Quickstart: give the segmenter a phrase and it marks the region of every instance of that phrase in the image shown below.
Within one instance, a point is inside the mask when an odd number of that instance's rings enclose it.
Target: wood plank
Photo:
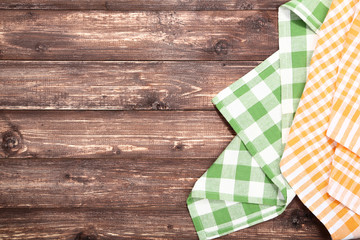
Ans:
[[[0,201],[0,208],[62,208],[80,207],[103,208],[122,208],[144,210],[153,210],[160,207],[174,210],[182,208],[195,182],[211,165],[215,159],[144,159],[109,159],[11,159],[0,159],[0,190],[1,194]]]
[[[188,239],[198,239],[186,208],[184,201],[184,206],[176,210],[167,210],[160,207],[153,211],[131,210],[123,209],[81,208],[59,209],[2,209],[0,212],[0,239],[19,239],[73,239],[77,240],[84,239],[90,240],[103,239]],[[323,225],[302,205],[298,199],[295,199],[281,216],[274,219],[234,233],[225,236],[218,239],[239,239],[254,240],[263,239],[276,240],[295,239],[320,240],[331,239]]]
[[[0,61],[0,80],[1,84],[0,93],[0,109],[66,109],[89,110],[215,110],[211,100],[216,94],[255,67],[260,62],[224,61],[192,61],[188,62],[178,61],[165,62],[161,61],[123,62],[99,62],[89,61],[85,62],[73,61],[68,62],[38,61]]]
[[[1,141],[0,157],[51,158],[86,158],[134,158],[149,157],[172,158],[213,158],[218,156],[234,136],[234,133],[217,111],[169,111],[163,112],[153,111],[19,111],[0,111],[0,125]]]
[[[21,159],[1,159],[0,186],[1,197],[0,208],[0,239],[74,239],[79,234],[83,236],[94,236],[101,239],[197,239],[189,216],[186,209],[186,199],[194,183],[206,170],[215,159],[180,159],[176,161],[165,159],[136,159],[112,159]],[[257,239],[271,233],[271,239],[286,239],[293,237],[312,239],[329,239],[326,231],[320,222],[299,202],[296,198],[283,215],[273,220],[221,238],[224,239]]]
[[[25,11],[17,10],[11,11],[1,10],[0,15],[0,59],[21,60],[262,60],[278,49],[277,18],[277,11],[191,11],[169,12],[125,12],[103,11]]]
[[[79,234],[83,236],[94,236],[101,239],[177,239],[197,239],[185,205],[186,199],[194,183],[212,163],[215,159],[180,159],[176,161],[165,159],[126,159],[122,160],[112,159],[11,159],[1,159],[0,164],[1,169],[0,176],[0,191],[2,195],[0,205],[0,239],[42,239],[47,237],[51,239],[74,239]],[[320,222],[301,204],[299,200],[295,199],[282,216],[267,222],[224,237],[221,239],[257,239],[271,233],[271,239],[287,239],[291,237],[311,239],[329,239],[326,231]]]
[[[134,1],[124,0],[75,0],[77,1],[59,0],[55,1],[49,0],[2,0],[0,3],[0,9],[43,9],[66,10],[109,10],[132,11],[164,11],[171,10],[169,11],[180,10],[248,10],[252,9],[254,10],[275,9],[288,0],[261,1],[263,0],[209,0],[160,0],[138,0]]]

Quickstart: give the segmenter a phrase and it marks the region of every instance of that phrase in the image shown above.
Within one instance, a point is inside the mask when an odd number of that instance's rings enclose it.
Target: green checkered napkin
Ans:
[[[257,67],[228,87],[223,90],[214,98],[213,102],[233,128],[237,135],[214,163],[196,183],[187,201],[189,211],[200,239],[212,239],[253,225],[273,218],[281,214],[294,197],[294,193],[281,174],[279,164],[290,125],[306,81],[307,69],[317,38],[316,33],[325,17],[331,0],[298,0],[286,3],[279,8],[279,37],[280,49]]]
[[[299,103],[305,84],[309,65],[317,39],[316,33],[321,26],[331,4],[331,0],[293,0],[283,5],[279,9],[279,35],[281,88],[282,128],[282,140],[285,145],[288,133],[292,123],[293,117]]]

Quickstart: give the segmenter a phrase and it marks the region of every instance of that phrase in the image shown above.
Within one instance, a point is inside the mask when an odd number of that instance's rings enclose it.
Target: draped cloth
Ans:
[[[212,239],[253,225],[273,218],[281,214],[296,195],[281,174],[279,165],[291,123],[305,85],[308,68],[317,38],[317,33],[326,15],[331,2],[327,0],[293,0],[279,7],[279,50],[254,69],[215,96],[212,101],[237,134],[214,163],[195,184],[187,200],[188,208],[196,230],[200,239]]]
[[[358,0],[334,0],[319,33],[319,39],[312,59],[306,84],[288,139],[281,163],[281,171],[298,196],[304,203],[321,221],[329,231],[333,239],[348,239],[360,237],[360,119],[360,27],[359,4]]]

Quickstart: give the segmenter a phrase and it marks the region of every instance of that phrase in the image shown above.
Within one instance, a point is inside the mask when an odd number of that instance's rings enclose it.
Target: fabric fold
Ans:
[[[357,153],[356,143],[359,137],[359,131],[356,132],[359,121],[359,81],[358,77],[360,69],[360,27],[359,2],[355,0],[334,0],[319,33],[319,39],[312,58],[308,77],[302,97],[289,133],[288,139],[281,163],[281,171],[298,196],[304,203],[323,223],[329,231],[333,239],[351,239],[360,237],[360,158]]]
[[[335,84],[336,88],[333,98],[328,128],[326,135],[337,143],[333,157],[332,166],[328,189],[329,194],[344,205],[356,213],[360,214],[360,144],[360,81],[359,77],[360,69],[360,21],[359,10],[355,4],[355,13],[352,25],[346,36],[346,40],[344,43],[344,48],[343,55],[340,62]]]
[[[212,239],[253,225],[273,218],[281,214],[296,195],[281,174],[279,164],[282,155],[287,134],[289,129],[306,80],[307,70],[317,37],[316,32],[325,17],[331,0],[293,0],[279,8],[279,39],[280,49],[254,69],[215,96],[213,102],[217,108],[235,131],[237,135],[214,163],[195,184],[193,189],[187,200],[189,211],[200,239]]]

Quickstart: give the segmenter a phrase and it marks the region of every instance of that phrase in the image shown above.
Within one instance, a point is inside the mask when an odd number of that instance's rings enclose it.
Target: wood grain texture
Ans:
[[[0,9],[41,9],[72,10],[106,10],[129,11],[158,11],[171,10],[169,11],[178,10],[229,10],[243,10],[278,9],[276,8],[287,1],[285,0],[264,1],[262,0],[139,0],[135,1],[123,0],[75,0],[77,1],[59,0],[55,1],[49,0],[2,0],[0,3]]]
[[[217,157],[234,136],[233,132],[225,123],[216,111],[169,111],[165,112],[147,111],[143,112],[123,111],[73,111],[69,112],[55,111],[2,111],[0,115],[0,125],[1,141],[0,157],[48,158],[80,158],[85,157],[89,158],[110,157],[118,158],[145,157],[180,158],[184,157],[193,158],[202,158]]]
[[[0,135],[0,239],[62,239],[66,240],[131,239],[198,239],[186,206],[186,199],[196,181],[214,161],[234,136],[234,132],[209,101],[214,95],[250,70],[278,49],[277,9],[285,0],[264,1],[258,0],[80,0],[73,1],[59,0],[1,0],[0,5],[0,110]],[[330,239],[326,229],[296,198],[281,216],[274,219],[223,237],[219,239],[271,240],[300,239]],[[95,110],[127,110],[123,111],[99,111]]]
[[[0,238],[5,239],[72,239],[76,240],[83,239],[91,240],[102,239],[106,240],[115,239],[189,239],[193,240],[198,239],[188,213],[184,201],[184,205],[176,210],[167,208],[160,205],[158,209],[150,210],[135,210],[120,208],[94,208],[42,209],[2,209],[0,212]],[[322,240],[331,239],[323,225],[303,206],[298,199],[295,199],[281,216],[274,219],[225,236],[218,239],[237,239],[256,240],[260,239],[279,240],[291,239]]]
[[[87,12],[75,11],[4,11],[0,12],[0,59],[23,60],[263,60],[278,49],[277,18],[277,11],[215,11],[145,12],[116,12],[94,11]]]
[[[103,208],[124,208],[136,210],[155,210],[160,208],[176,210],[183,207],[194,183],[214,161],[214,159],[166,159],[140,158],[129,159],[30,159],[14,159],[10,161],[6,159],[0,159],[0,190],[1,194],[0,203],[0,208],[65,208],[80,207]]]
[[[196,235],[186,208],[186,199],[194,183],[206,170],[212,163],[214,159],[130,159],[34,159],[30,160],[22,159],[2,159],[0,163],[0,180],[0,191],[3,195],[0,200],[0,238],[23,239],[75,239],[81,231],[81,236],[91,236],[101,239],[157,239],[161,238],[172,239],[196,239]],[[287,239],[291,237],[302,239],[329,239],[326,231],[320,222],[299,202],[296,198],[283,215],[263,224],[258,225],[224,237],[221,239],[263,239],[267,234],[271,234],[271,239]],[[1,223],[10,219],[6,226]]]
[[[0,80],[1,84],[0,93],[0,109],[57,109],[96,110],[215,110],[211,100],[218,92],[237,80],[241,76],[245,74],[256,66],[260,62],[216,61],[191,61],[159,62],[155,61],[135,62],[85,62],[21,61],[0,61]]]

